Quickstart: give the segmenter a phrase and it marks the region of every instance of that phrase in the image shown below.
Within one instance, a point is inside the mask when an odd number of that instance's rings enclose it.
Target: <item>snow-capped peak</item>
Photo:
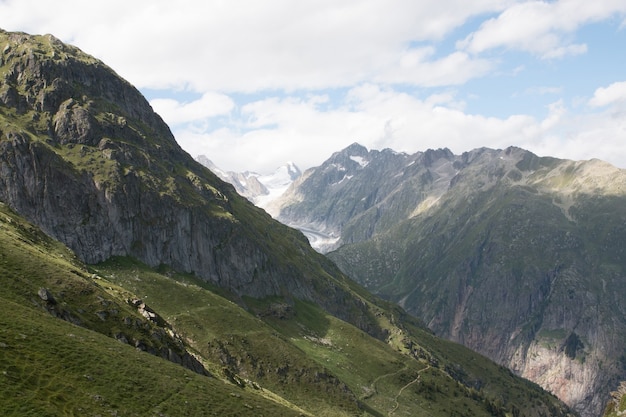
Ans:
[[[297,166],[292,162],[288,162],[288,163],[276,169],[272,174],[259,176],[258,180],[268,188],[279,188],[284,187],[289,185],[302,174]]]
[[[248,171],[242,172],[226,172],[217,167],[211,160],[204,155],[199,155],[196,160],[211,170],[223,180],[232,184],[240,194],[247,198],[258,206],[263,208],[275,199],[281,196],[291,184],[295,180],[301,176],[301,170],[291,161],[278,168],[271,174],[263,175],[253,172]]]

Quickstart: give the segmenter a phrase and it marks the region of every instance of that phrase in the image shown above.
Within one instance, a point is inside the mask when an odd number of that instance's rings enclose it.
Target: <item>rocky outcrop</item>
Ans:
[[[101,288],[92,283],[86,285],[83,281],[82,288],[77,294],[72,291],[60,293],[60,303],[50,289],[41,287],[36,293],[42,302],[41,307],[54,317],[107,335],[122,343],[131,345],[140,350],[185,367],[201,375],[211,376],[199,359],[189,352],[181,337],[176,334],[168,323],[140,300],[134,299],[129,302],[142,317],[127,315],[129,311],[112,299],[108,298]],[[80,308],[75,308],[76,298],[83,297],[88,293],[95,294],[96,303],[83,303]]]
[[[622,381],[615,391],[611,392],[611,399],[607,405],[604,415],[606,417],[622,416],[626,413],[625,406],[626,402],[624,400],[626,397],[626,382]]]

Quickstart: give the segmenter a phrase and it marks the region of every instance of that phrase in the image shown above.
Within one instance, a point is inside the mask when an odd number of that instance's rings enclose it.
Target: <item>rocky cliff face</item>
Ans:
[[[409,155],[369,151],[353,146],[331,157],[326,163],[308,173],[302,183],[288,192],[292,200],[284,200],[280,218],[292,224],[305,223],[330,228],[341,237],[337,251],[328,254],[347,273],[381,296],[395,301],[426,322],[437,334],[469,346],[553,392],[584,415],[599,415],[618,381],[625,378],[623,352],[626,317],[623,296],[626,292],[626,265],[623,251],[626,246],[626,173],[600,161],[579,162],[542,158],[517,148],[502,150],[479,149],[457,156],[444,149]],[[357,149],[366,164],[348,166]],[[329,180],[332,168],[339,177]]]
[[[86,263],[96,263],[117,255],[133,256],[151,266],[168,265],[180,271],[191,272],[236,294],[258,297],[281,295],[316,301],[341,317],[356,323],[373,334],[377,332],[362,304],[348,293],[344,277],[335,267],[312,251],[302,235],[279,224],[237,194],[234,189],[196,162],[178,146],[168,128],[139,92],[102,63],[74,48],[63,44],[53,37],[0,32],[0,200],[68,246]],[[353,310],[343,308],[342,303],[355,306]]]
[[[308,236],[320,235],[328,238],[315,248],[323,252],[328,252],[345,244],[366,240],[411,216],[419,205],[426,206],[438,198],[447,189],[446,184],[455,172],[452,166],[452,153],[446,149],[411,155],[396,152],[389,149],[368,151],[365,147],[355,143],[340,152],[334,154],[319,167],[308,170],[279,198],[271,204],[271,208],[280,221],[302,230]],[[430,197],[424,200],[425,193]]]

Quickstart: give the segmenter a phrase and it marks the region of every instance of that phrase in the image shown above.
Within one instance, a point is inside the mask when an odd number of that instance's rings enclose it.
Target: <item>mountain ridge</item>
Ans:
[[[308,246],[304,238],[274,222],[262,211],[238,197],[230,184],[225,183],[191,159],[176,143],[167,125],[155,114],[142,96],[107,67],[70,48],[82,61],[57,52],[59,42],[53,37],[26,38],[24,34],[9,34],[3,57],[5,72],[2,92],[3,116],[14,116],[20,125],[4,125],[0,128],[7,139],[1,142],[0,171],[0,199],[70,247],[85,262],[98,263],[112,256],[134,256],[151,266],[165,264],[186,272],[193,272],[238,294],[260,296],[279,295],[284,292],[328,304],[328,308],[335,308],[329,300],[334,292],[340,298],[345,284],[328,274],[326,288],[315,289],[307,283],[315,270],[322,270],[330,264],[298,254]],[[270,257],[262,249],[290,240],[290,257]],[[303,279],[297,282],[282,279],[294,268],[302,270]],[[250,219],[244,231],[237,217]],[[36,47],[28,50],[26,39],[33,39]],[[49,57],[60,65],[60,70],[50,64]],[[42,135],[41,139],[27,132],[25,128]],[[10,104],[19,102],[14,113]],[[331,274],[342,275],[336,269]]]
[[[393,300],[421,319],[438,335],[463,343],[549,389],[584,415],[599,415],[610,393],[625,376],[621,363],[621,338],[610,335],[624,327],[624,307],[616,294],[622,294],[626,265],[622,263],[626,220],[619,208],[626,204],[626,172],[601,161],[570,161],[538,156],[514,146],[503,150],[481,148],[455,156],[446,149],[421,152],[410,155],[388,153],[350,171],[336,162],[349,160],[355,146],[334,154],[321,166],[311,170],[285,194],[278,219],[291,225],[307,224],[332,230],[340,237],[334,251],[328,254],[344,272],[385,299]],[[383,153],[368,151],[369,159]],[[334,175],[344,179],[328,181]]]

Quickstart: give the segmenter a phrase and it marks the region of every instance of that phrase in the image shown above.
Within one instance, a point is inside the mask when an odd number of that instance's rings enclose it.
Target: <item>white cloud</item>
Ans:
[[[193,149],[196,154],[206,153],[219,165],[227,169],[237,170],[254,169],[265,172],[270,171],[287,160],[293,160],[303,168],[320,164],[334,152],[356,141],[370,148],[379,149],[388,147],[399,151],[414,152],[430,148],[449,147],[455,152],[462,152],[488,144],[493,147],[505,147],[511,145],[521,145],[538,140],[544,130],[539,122],[528,116],[518,115],[502,119],[471,115],[447,105],[458,106],[452,94],[432,96],[422,100],[410,95],[370,84],[366,84],[350,90],[346,95],[340,107],[329,110],[321,108],[316,97],[305,99],[294,97],[265,99],[245,106],[241,110],[248,122],[240,132],[237,126],[201,135],[188,130],[175,132],[183,147]],[[251,156],[248,160],[241,160],[241,153]]]
[[[626,80],[621,82],[616,82],[604,88],[600,88],[596,89],[593,98],[589,102],[590,106],[597,107],[607,106],[615,103],[622,102],[626,102]]]
[[[433,58],[435,50],[431,47],[409,49],[397,57],[397,62],[391,61],[390,65],[373,78],[374,80],[391,84],[409,84],[430,87],[440,86],[461,85],[471,79],[483,76],[495,67],[495,63],[486,59],[474,58],[463,52],[454,52],[442,58]]]
[[[615,114],[608,111],[599,114],[591,115],[581,115],[566,117],[557,125],[548,130],[542,138],[530,149],[541,155],[547,155],[576,160],[585,160],[593,158],[601,159],[621,168],[626,168],[626,149],[624,145],[626,141],[626,114]]]
[[[339,1],[299,0],[239,0],[230,2],[181,0],[127,1],[117,0],[84,2],[67,0],[44,2],[33,0],[8,0],[0,4],[0,25],[9,30],[24,30],[34,33],[51,33],[63,40],[71,42],[104,61],[139,88],[185,88],[200,92],[209,91],[253,91],[277,89],[295,90],[352,86],[377,77],[393,82],[389,64],[400,61],[403,55],[414,53],[413,43],[436,41],[466,22],[469,17],[500,10],[509,2],[504,0],[467,1],[463,0],[425,0],[413,2],[402,0],[349,0]],[[441,81],[427,74],[429,61],[420,59],[418,71],[410,76],[407,70],[398,77],[399,82],[421,83],[462,82],[451,76],[449,66],[469,64],[471,68],[461,80],[484,73],[484,63],[455,53],[432,64],[432,70],[446,67]]]
[[[587,52],[587,45],[572,43],[569,36],[582,25],[606,19],[612,16],[626,13],[626,3],[621,0],[558,0],[553,2],[539,1],[532,1],[517,3],[508,8],[498,16],[484,22],[477,31],[469,35],[462,41],[458,42],[457,46],[472,53],[479,53],[496,48],[505,48],[526,51],[547,59],[580,54]]]
[[[211,92],[206,92],[200,99],[186,103],[182,103],[174,99],[166,98],[159,98],[151,100],[150,103],[154,110],[169,124],[173,126],[178,124],[199,121],[212,117],[229,113],[234,108],[235,104],[231,98],[223,94]]]
[[[321,163],[333,152],[356,141],[374,149],[389,148],[410,152],[446,146],[458,153],[482,146],[501,148],[514,144],[542,154],[579,159],[601,157],[626,168],[626,129],[618,105],[624,98],[623,84],[610,79],[589,99],[565,78],[559,87],[529,87],[519,83],[512,90],[535,95],[537,106],[546,105],[545,116],[530,117],[522,112],[501,117],[467,113],[464,98],[487,97],[515,101],[494,91],[502,79],[518,82],[536,67],[532,57],[551,58],[585,54],[594,44],[578,37],[582,26],[614,18],[624,26],[625,0],[560,0],[554,1],[468,0],[313,0],[154,1],[0,0],[0,28],[35,33],[50,33],[98,57],[140,89],[175,89],[193,93],[201,98],[188,102],[159,98],[150,102],[172,127],[178,141],[193,156],[204,153],[224,169],[269,171],[291,159],[303,168]],[[574,93],[595,110],[591,115],[572,114]],[[560,83],[559,77],[532,80],[530,86]],[[523,62],[518,54],[508,62],[510,49],[530,52]],[[558,74],[558,61],[552,61],[544,67]]]
[[[549,86],[534,86],[526,88],[523,92],[522,95],[530,96],[535,95],[550,95],[561,94],[563,91],[563,87]],[[515,94],[516,97],[519,94]]]

